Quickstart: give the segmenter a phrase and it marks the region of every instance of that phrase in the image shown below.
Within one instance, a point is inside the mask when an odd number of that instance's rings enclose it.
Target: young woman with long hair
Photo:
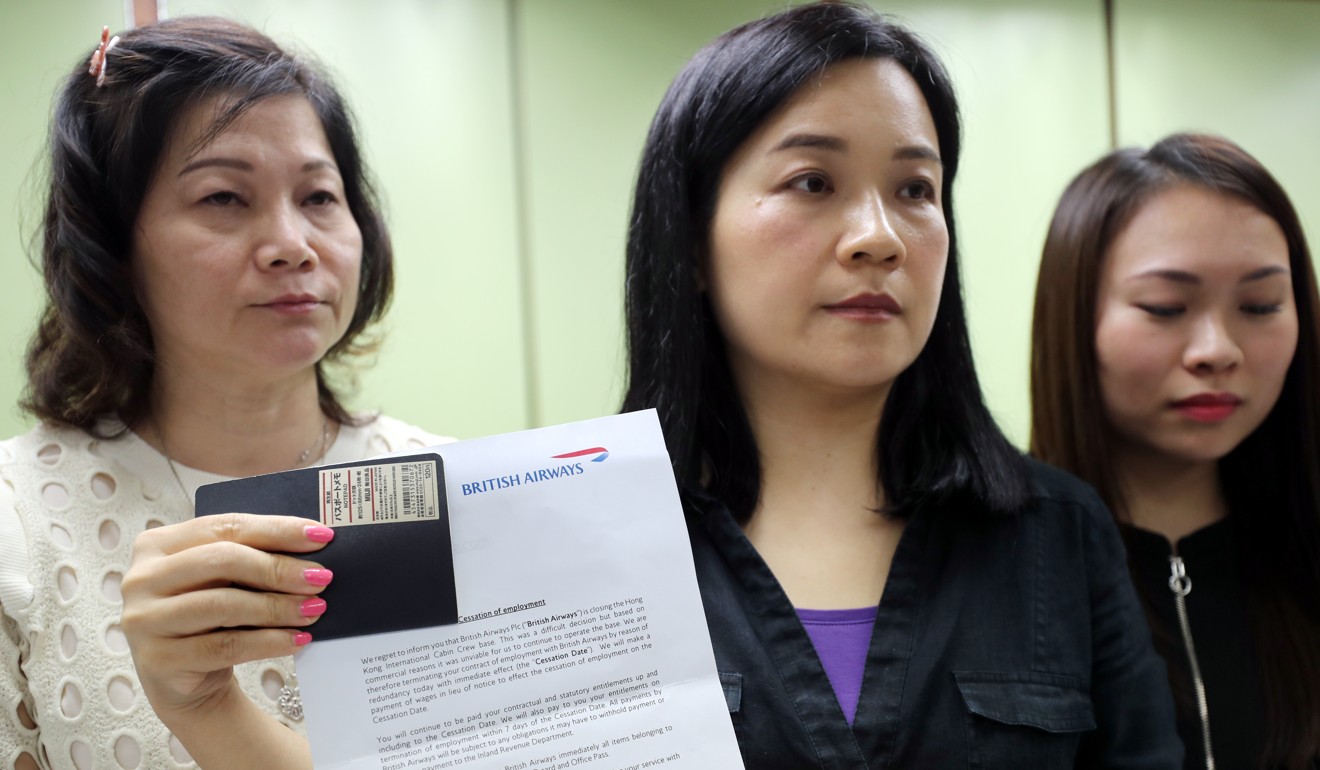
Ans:
[[[1085,170],[1068,186],[1056,210],[1044,249],[1037,288],[1032,350],[1032,453],[1091,482],[1124,526],[1132,572],[1169,668],[1190,768],[1315,768],[1320,762],[1320,328],[1315,271],[1297,214],[1281,186],[1256,159],[1231,142],[1212,136],[1177,134],[1144,149],[1115,150]]]

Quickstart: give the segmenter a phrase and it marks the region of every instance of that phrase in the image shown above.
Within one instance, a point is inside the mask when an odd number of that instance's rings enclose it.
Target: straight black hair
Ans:
[[[723,340],[705,293],[699,290],[698,268],[707,245],[720,180],[729,159],[753,132],[781,108],[801,87],[836,63],[859,58],[892,59],[910,73],[921,90],[936,126],[944,172],[944,214],[949,235],[948,263],[931,338],[913,364],[896,379],[884,409],[879,434],[878,488],[883,488],[887,514],[900,517],[956,497],[992,512],[1009,512],[1023,505],[1030,491],[1025,461],[996,426],[983,401],[969,345],[958,268],[952,190],[959,157],[960,119],[952,85],[941,63],[926,45],[904,27],[860,4],[832,2],[801,6],[733,29],[699,51],[673,81],[652,123],[641,160],[627,242],[626,292],[629,368],[624,410],[657,408],[678,481],[687,492],[703,488],[725,502],[738,520],[749,518],[760,497],[761,472],[755,439],[729,369]]]

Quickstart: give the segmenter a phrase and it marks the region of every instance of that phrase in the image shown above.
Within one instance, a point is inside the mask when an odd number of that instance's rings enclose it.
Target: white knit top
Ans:
[[[187,497],[163,456],[131,432],[111,441],[96,440],[81,431],[44,425],[0,444],[0,707],[0,770],[11,770],[25,752],[42,768],[124,770],[195,767],[184,749],[155,716],[140,688],[119,621],[121,610],[120,582],[129,565],[134,537],[144,529],[191,519],[196,488],[225,478],[175,464]],[[449,441],[387,417],[379,417],[362,428],[343,427],[322,462],[337,463]],[[238,666],[235,676],[246,693],[274,717],[301,733],[303,727],[282,715],[275,699],[294,663],[291,657]],[[20,721],[20,703],[37,726],[31,729]]]

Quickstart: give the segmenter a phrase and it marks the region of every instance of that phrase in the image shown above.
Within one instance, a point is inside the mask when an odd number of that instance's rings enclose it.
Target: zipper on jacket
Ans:
[[[1185,598],[1192,590],[1192,580],[1187,576],[1185,565],[1181,557],[1176,552],[1170,556],[1171,576],[1168,582],[1169,588],[1173,592],[1184,648],[1190,665],[1200,721],[1206,769],[1215,770],[1215,763],[1212,751],[1208,707],[1204,683],[1195,651],[1188,618]]]

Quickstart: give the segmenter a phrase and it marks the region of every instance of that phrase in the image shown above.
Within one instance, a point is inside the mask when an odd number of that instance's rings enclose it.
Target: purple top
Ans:
[[[862,683],[864,668],[878,607],[865,607],[856,609],[829,610],[797,609],[797,614],[815,649],[848,723],[853,724]]]

